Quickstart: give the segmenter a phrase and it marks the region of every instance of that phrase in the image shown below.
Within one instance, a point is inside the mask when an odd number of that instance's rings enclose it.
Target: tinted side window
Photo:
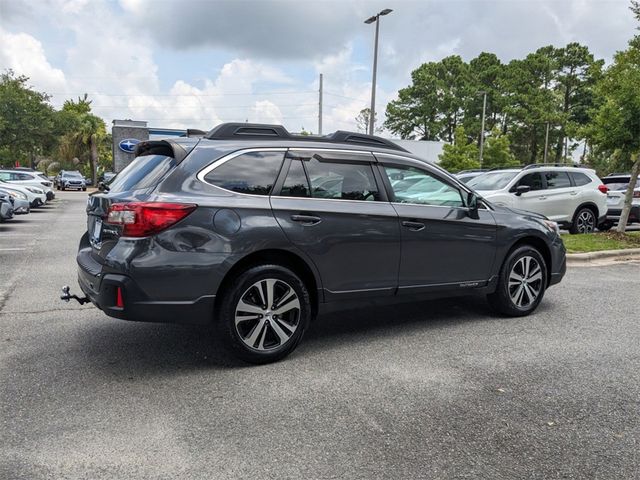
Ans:
[[[385,171],[393,190],[396,202],[443,206],[462,207],[463,203],[462,198],[458,189],[429,174],[428,172],[413,167],[397,166],[385,166]]]
[[[30,181],[28,180],[33,180],[35,179],[31,176],[27,174],[19,173],[15,173],[17,174],[13,174],[16,178],[14,179],[19,180],[25,180]]]
[[[548,190],[549,189],[568,188],[572,186],[567,172],[545,172],[545,176]]]
[[[11,174],[6,172],[0,172],[0,179],[7,181],[11,180]]]
[[[297,197],[310,197],[310,190],[307,178],[301,160],[293,160],[282,187],[280,195],[282,196]]]
[[[353,200],[370,201],[380,200],[379,191],[373,173],[371,165],[367,163],[346,163],[331,161],[320,161],[313,156],[310,160],[304,162],[311,186],[311,197],[316,198],[323,198]]]
[[[531,189],[531,191],[540,190],[544,189],[544,184],[542,174],[538,172],[532,173],[526,175],[522,177],[518,183],[518,186],[529,186]]]
[[[586,185],[589,183],[591,183],[591,179],[586,175],[582,173],[576,172],[571,172],[570,174],[576,186],[581,186]]]
[[[240,193],[258,195],[269,195],[280,169],[284,156],[284,152],[252,152],[243,154],[228,161],[209,172],[203,179],[209,183],[225,189]]]

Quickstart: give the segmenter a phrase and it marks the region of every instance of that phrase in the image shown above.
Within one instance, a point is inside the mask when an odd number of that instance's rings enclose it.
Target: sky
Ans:
[[[289,130],[318,132],[318,74],[324,76],[323,134],[339,129],[356,130],[356,114],[370,103],[372,58],[375,26],[365,24],[363,20],[387,7],[394,11],[381,19],[377,95],[378,124],[383,123],[386,104],[395,98],[398,90],[410,84],[410,73],[421,64],[455,54],[468,61],[483,51],[494,52],[505,63],[547,45],[563,46],[575,40],[588,46],[597,57],[609,62],[616,51],[624,49],[636,30],[626,0],[290,0],[0,0],[0,72],[9,69],[29,77],[33,88],[50,93],[53,106],[60,109],[64,100],[88,93],[95,113],[110,125],[113,119],[146,120],[151,127],[208,129],[226,120],[284,124]]]

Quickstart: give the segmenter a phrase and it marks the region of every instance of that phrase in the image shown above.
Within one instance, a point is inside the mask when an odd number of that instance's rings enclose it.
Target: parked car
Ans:
[[[14,214],[26,214],[30,213],[30,203],[26,194],[17,190],[12,189],[3,187],[3,184],[0,184],[0,193],[7,194],[11,196],[13,200]]]
[[[181,138],[140,142],[134,159],[105,190],[89,195],[87,230],[80,240],[77,259],[79,285],[88,299],[109,316],[122,319],[157,322],[214,324],[221,342],[240,358],[259,364],[283,358],[295,348],[321,304],[358,299],[428,298],[443,295],[485,294],[496,311],[508,316],[524,316],[536,310],[547,287],[559,283],[565,272],[565,250],[555,223],[538,214],[511,209],[478,198],[475,192],[439,167],[419,159],[388,139],[341,131],[324,137],[306,137],[290,134],[282,126],[238,123],[219,125],[202,138]],[[421,175],[427,187],[408,196],[403,188],[394,187],[390,180]],[[339,187],[320,188],[329,177],[340,178]],[[73,298],[65,286],[63,300]]]
[[[3,180],[0,175],[0,188],[9,188],[16,191],[20,192],[26,195],[28,201],[31,208],[35,208],[40,206],[46,203],[47,199],[45,192],[41,188],[30,186],[25,186],[12,183]]]
[[[624,206],[624,200],[631,178],[630,174],[612,174],[602,178],[603,183],[607,186],[609,190],[607,194],[607,206],[608,208],[605,221],[597,227],[601,230],[609,230],[614,225],[618,223]],[[631,224],[640,222],[640,177],[636,183],[633,194],[631,210],[630,211],[627,224]]]
[[[62,170],[58,175],[54,181],[57,190],[63,190],[61,191],[72,189],[86,191],[87,186],[85,177],[78,171],[66,171]]]
[[[14,210],[13,203],[14,205],[13,198],[9,194],[0,192],[0,222],[2,222],[11,219],[13,216]]]
[[[454,175],[462,182],[466,183],[490,170],[487,169],[473,169],[471,170],[467,170],[461,171]]]
[[[597,176],[594,170],[565,166],[535,164],[517,169],[505,169],[488,172],[468,182],[469,186],[479,192],[481,196],[495,204],[538,213],[558,223],[561,227],[569,229],[570,233],[591,233],[605,218],[607,210],[607,188]]]
[[[4,180],[10,183],[18,185],[35,187],[44,191],[47,200],[52,200],[55,196],[52,187],[53,186],[52,182],[46,178],[41,178],[39,172],[33,172],[25,170],[7,169],[2,169],[0,172],[0,179]]]

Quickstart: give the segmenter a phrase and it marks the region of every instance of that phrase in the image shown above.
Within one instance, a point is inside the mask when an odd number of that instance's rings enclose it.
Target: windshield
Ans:
[[[486,191],[503,189],[519,172],[511,171],[498,171],[496,172],[491,172],[483,174],[471,180],[467,183],[470,187],[476,190],[482,190]]]
[[[68,177],[81,177],[83,176],[79,173],[75,172],[65,172],[63,175],[63,176]]]

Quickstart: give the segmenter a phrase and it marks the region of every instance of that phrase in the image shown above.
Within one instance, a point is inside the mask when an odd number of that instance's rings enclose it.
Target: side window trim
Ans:
[[[288,148],[282,147],[266,147],[262,148],[251,148],[238,150],[227,154],[215,160],[203,168],[197,173],[196,178],[207,185],[215,186],[205,180],[205,176],[217,168],[229,161],[237,157],[248,153],[271,152],[286,152]],[[244,194],[248,196],[252,194]]]

